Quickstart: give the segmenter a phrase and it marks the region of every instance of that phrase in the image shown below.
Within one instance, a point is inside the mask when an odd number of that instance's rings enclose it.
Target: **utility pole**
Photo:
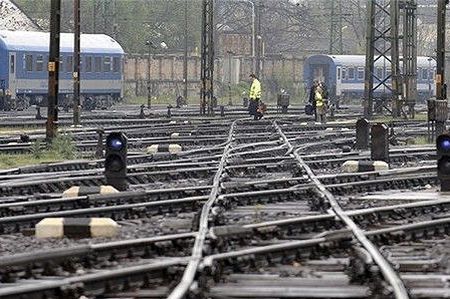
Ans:
[[[49,142],[56,136],[57,132],[58,110],[57,111],[58,97],[59,65],[60,47],[60,29],[61,7],[61,0],[51,0],[50,17],[50,44],[49,46],[50,50],[49,54],[48,71],[49,76],[48,81],[48,112],[46,126],[46,137]]]
[[[214,0],[202,0],[202,26],[201,49],[201,87],[200,114],[204,115],[204,114],[208,113],[208,115],[212,114],[212,101],[214,94],[213,82],[214,76]]]
[[[117,9],[117,4],[116,0],[113,0],[112,3],[112,35],[114,39],[117,39],[118,30],[118,26]]]
[[[94,34],[97,33],[97,25],[98,7],[98,0],[93,0],[92,20],[93,32]]]
[[[187,15],[188,11],[188,0],[185,0],[184,7],[185,28],[184,29],[184,52],[183,71],[184,91],[183,95],[185,103],[187,103],[188,91],[188,19]]]
[[[103,33],[107,34],[107,27],[110,21],[107,13],[108,11],[109,1],[102,0],[102,10],[103,28]]]
[[[446,129],[446,121],[448,117],[447,89],[447,85],[445,79],[445,45],[446,23],[446,6],[449,2],[449,0],[438,0],[437,13],[437,56],[436,63],[437,61],[436,79],[436,97],[437,103],[441,104],[439,109],[437,109],[440,113],[436,112],[436,114],[444,114],[442,118],[436,121],[436,136],[441,135]]]
[[[117,22],[117,5],[116,0],[93,0],[92,20],[93,30],[94,33],[100,32],[105,34],[109,34],[116,38],[118,25]],[[97,30],[99,26],[101,30]]]
[[[151,55],[152,43],[149,39],[146,43],[146,45],[148,45],[147,67],[147,108],[150,109],[151,107],[152,88],[151,85]]]
[[[233,105],[232,98],[231,90],[232,72],[232,55],[235,54],[231,51],[227,51],[228,57],[228,95],[229,97],[228,101],[228,105],[231,106]]]
[[[256,10],[256,20],[255,29],[256,27],[255,33],[256,41],[255,45],[256,49],[255,48],[256,55],[255,70],[255,74],[258,79],[261,79],[261,65],[262,47],[263,43],[262,39],[261,24],[262,4],[260,0],[255,0]]]
[[[80,0],[74,0],[74,38],[73,67],[73,122],[74,126],[80,126],[80,36],[81,32],[80,25]]]
[[[448,0],[438,0],[437,15],[437,54],[436,87],[436,96],[437,100],[446,100],[445,80],[445,44],[446,22],[446,4],[448,4]]]
[[[373,114],[373,91],[375,69],[373,59],[374,61],[375,47],[374,48],[375,42],[374,38],[375,34],[375,1],[367,0],[367,18],[366,45],[365,79],[364,104],[364,118],[371,119]]]

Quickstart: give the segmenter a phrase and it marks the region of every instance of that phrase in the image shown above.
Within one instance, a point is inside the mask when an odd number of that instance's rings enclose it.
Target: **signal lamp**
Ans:
[[[118,132],[113,132],[108,135],[106,141],[105,166],[105,175],[107,183],[115,188],[120,191],[124,191],[128,189],[128,184],[126,180],[127,172],[127,138],[125,134]]]

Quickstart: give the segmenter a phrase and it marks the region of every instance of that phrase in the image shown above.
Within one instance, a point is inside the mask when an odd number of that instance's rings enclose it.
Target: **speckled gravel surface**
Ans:
[[[209,179],[198,179],[192,178],[194,179],[172,180],[170,183],[166,182],[156,182],[152,183],[142,184],[131,185],[130,190],[142,190],[163,189],[179,188],[186,187],[190,187],[197,186],[195,187],[203,186],[207,186],[211,184],[211,180]]]
[[[269,221],[285,219],[302,216],[309,216],[321,214],[319,211],[312,211],[306,201],[294,201],[264,204],[258,204],[251,206],[241,206],[225,213],[226,223],[230,225],[241,225]]]
[[[120,227],[119,233],[116,237],[110,238],[94,238],[72,239],[66,238],[58,239],[54,238],[48,239],[38,239],[33,236],[26,236],[20,233],[5,235],[0,235],[0,256],[6,256],[14,254],[35,252],[50,249],[66,248],[74,246],[123,240],[128,240],[142,238],[154,237],[160,235],[164,235],[189,232],[191,230],[194,213],[185,213],[177,216],[171,215],[159,215],[149,219],[140,219],[123,221],[119,221]]]
[[[371,192],[359,195],[339,197],[337,198],[342,207],[346,210],[358,209],[362,209],[376,207],[388,206],[404,204],[412,202],[430,200],[434,198],[429,196],[429,194],[433,194],[437,190],[435,186],[428,185],[417,187],[413,190],[408,189],[402,190],[392,190],[375,192]]]

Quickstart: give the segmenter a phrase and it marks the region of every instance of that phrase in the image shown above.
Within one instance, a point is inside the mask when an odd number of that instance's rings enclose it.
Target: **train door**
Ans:
[[[336,96],[341,96],[341,91],[342,85],[341,87],[342,81],[342,71],[340,66],[339,65],[336,69]]]
[[[16,62],[17,60],[16,58],[17,56],[15,52],[10,52],[9,55],[9,86],[8,88],[11,94],[11,98],[14,99],[16,98],[17,83],[17,79],[16,75],[17,71],[17,66]]]
[[[328,85],[329,75],[328,65],[324,64],[315,64],[317,65],[313,65],[313,80],[323,82]]]

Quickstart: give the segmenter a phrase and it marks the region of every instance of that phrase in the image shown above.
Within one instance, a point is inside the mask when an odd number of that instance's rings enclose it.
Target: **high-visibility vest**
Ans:
[[[261,98],[262,91],[261,90],[261,85],[259,81],[255,78],[252,83],[251,88],[250,86],[249,98],[255,100],[253,99],[260,98]]]
[[[318,91],[316,91],[315,94],[316,107],[320,107],[324,105],[322,94]]]

